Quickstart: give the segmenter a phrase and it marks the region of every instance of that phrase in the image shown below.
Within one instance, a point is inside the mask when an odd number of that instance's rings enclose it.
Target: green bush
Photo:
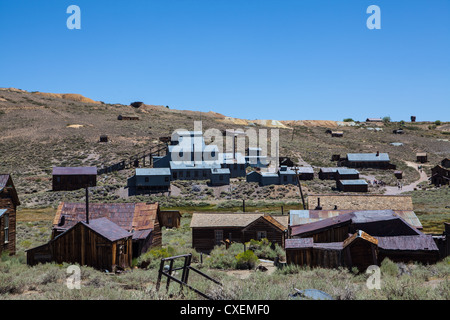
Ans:
[[[170,246],[162,248],[155,248],[150,250],[139,257],[136,262],[138,267],[143,268],[153,268],[158,266],[161,260],[161,259],[166,258],[172,256],[176,254],[176,252],[174,248]]]
[[[253,251],[249,250],[247,250],[244,252],[239,253],[236,257],[236,268],[239,269],[251,269],[255,268],[257,262],[259,261],[258,258]]]
[[[437,120],[433,123],[437,126],[440,126],[441,125],[441,121],[439,120]]]
[[[382,262],[380,268],[381,274],[384,275],[388,275],[394,277],[395,277],[398,275],[399,271],[398,267],[394,262],[387,258],[385,258]]]
[[[258,258],[275,260],[273,259],[278,258],[281,260],[285,257],[285,253],[283,249],[277,244],[273,245],[272,244],[268,239],[264,238],[259,241],[252,239],[248,244],[248,249],[253,251]]]

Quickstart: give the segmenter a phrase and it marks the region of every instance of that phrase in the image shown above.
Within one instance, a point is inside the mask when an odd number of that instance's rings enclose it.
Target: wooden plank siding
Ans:
[[[266,238],[273,244],[277,244],[281,247],[284,248],[285,233],[281,230],[277,228],[273,228],[275,227],[263,219],[257,219],[256,221],[247,227],[242,230],[242,242],[247,242],[251,240],[251,239],[256,240],[260,240],[257,233],[262,231],[266,233]]]
[[[215,246],[220,244],[216,243],[215,234],[215,230],[221,230],[223,233],[223,240],[227,239],[236,242],[242,242],[242,227],[207,227],[203,228],[192,228],[192,247],[198,251],[207,252],[212,250]]]
[[[16,206],[13,201],[8,195],[7,193],[0,193],[0,209],[6,209],[6,213],[0,218],[0,254],[3,252],[9,252],[10,255],[14,255],[16,252]],[[8,240],[9,241],[5,242],[5,228],[7,222],[8,224]],[[6,223],[6,218],[8,220]]]

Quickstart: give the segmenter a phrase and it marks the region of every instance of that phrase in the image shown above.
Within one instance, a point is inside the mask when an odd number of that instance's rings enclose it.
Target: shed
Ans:
[[[162,246],[162,237],[160,220],[159,215],[160,210],[158,203],[89,203],[89,213],[90,219],[106,218],[110,220],[126,231],[132,234],[133,252],[133,257],[137,257],[152,247]],[[53,221],[52,232],[52,239],[64,232],[80,221],[86,221],[86,203],[68,203],[62,202],[59,205]]]
[[[97,167],[53,167],[52,178],[52,191],[69,191],[76,190],[84,188],[96,186],[97,174]]]
[[[279,183],[279,177],[277,173],[271,172],[261,172],[261,179],[260,184],[261,186],[274,185],[278,185]]]
[[[100,142],[108,142],[108,136],[106,135],[101,135],[99,141]]]
[[[230,183],[230,178],[231,174],[229,169],[227,168],[213,168],[212,170],[211,168],[210,179],[210,184],[213,186],[229,185]]]
[[[343,137],[343,133],[344,135],[343,131],[331,131],[331,137]]]
[[[319,169],[319,174],[318,172],[319,179],[324,180],[335,180],[337,169],[338,171],[339,167],[324,167]]]
[[[353,180],[337,180],[336,186],[339,191],[348,192],[368,192],[368,184],[365,180],[361,179],[355,179]]]
[[[34,255],[41,255],[44,248],[47,254],[47,259],[59,263],[75,263],[92,267],[96,269],[114,271],[118,268],[123,269],[131,267],[132,257],[132,234],[117,225],[106,218],[101,218],[92,220],[88,223],[80,221],[66,231],[54,238],[45,246],[41,246],[27,251],[27,263],[33,265],[38,262],[42,262],[42,255],[40,259]]]
[[[170,188],[171,176],[171,172],[169,168],[136,168],[135,171],[135,175],[127,179],[127,185],[129,196],[134,195],[147,194],[163,192],[168,192]]]
[[[11,255],[16,254],[16,211],[20,203],[11,175],[7,174],[0,174],[0,256],[2,252],[7,252]]]
[[[444,158],[441,162],[441,166],[445,168],[450,168],[450,159],[448,158]]]
[[[296,167],[297,171],[297,172],[299,175],[299,179],[302,180],[313,180],[314,178],[314,171],[312,167],[308,167],[307,166],[303,167]],[[295,171],[295,168],[291,169]]]
[[[417,162],[422,163],[426,163],[427,161],[427,153],[418,153],[417,152],[416,157]]]
[[[118,120],[139,120],[139,117],[138,116],[128,115],[119,115],[118,118]]]
[[[432,184],[436,185],[434,186],[449,185],[450,183],[450,169],[445,168],[439,165],[438,165],[431,169],[431,175],[430,179]]]
[[[395,170],[397,171],[394,171],[394,176],[398,179],[402,179],[403,177],[403,171],[399,170]]]
[[[411,116],[411,122],[416,122],[416,116]]]
[[[380,118],[368,118],[367,117],[366,122],[379,122],[377,123],[382,122],[384,121]]]
[[[160,219],[161,227],[172,228],[179,228],[180,226],[181,214],[179,211],[175,210],[161,210],[159,215]]]
[[[254,182],[261,183],[261,174],[259,172],[255,171],[250,171],[252,172],[247,173],[246,177],[246,181],[249,182]]]
[[[292,184],[297,185],[298,181],[297,180],[297,176],[294,170],[291,169],[286,166],[281,166],[278,172],[279,178],[279,184],[283,185],[288,184]]]

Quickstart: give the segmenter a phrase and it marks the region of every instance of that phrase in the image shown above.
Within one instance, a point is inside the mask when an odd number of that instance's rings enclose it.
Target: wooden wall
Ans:
[[[294,264],[302,266],[316,267],[331,268],[337,268],[344,265],[344,262],[342,258],[341,250],[335,250],[319,248],[310,248],[292,249],[286,250],[286,258],[287,264]]]
[[[345,248],[343,252],[345,263],[349,268],[355,267],[362,271],[366,270],[369,265],[378,265],[377,250],[377,245],[366,240],[365,239],[357,238]]]
[[[215,241],[215,230],[223,230],[223,240],[228,239],[234,242],[242,242],[242,227],[230,228],[223,227],[219,228],[215,228],[211,227],[212,228],[192,228],[192,242],[193,248],[197,250],[197,251],[208,252],[212,250],[216,244]],[[229,238],[231,233],[231,239]]]
[[[52,191],[68,191],[77,190],[83,188],[96,186],[96,181],[97,175],[53,175],[52,184]],[[59,177],[59,182],[58,180]]]
[[[257,235],[258,231],[265,231],[267,236],[265,237],[273,244],[277,244],[284,249],[284,241],[285,237],[283,232],[277,228],[273,227],[271,224],[258,220],[243,231],[243,242],[247,242],[252,239],[257,240]]]
[[[293,236],[293,238],[305,238],[312,237],[315,244],[316,243],[323,243],[338,242],[342,242],[346,239],[348,238],[349,230],[349,226],[347,225],[343,225],[345,226],[342,226],[331,228],[325,230],[312,233],[306,233],[300,236]]]
[[[113,271],[116,265],[122,268],[126,268],[131,266],[132,254],[132,246],[131,237],[126,240],[119,240],[115,242],[111,242],[105,238],[94,232],[80,223],[67,232],[51,242],[52,260],[58,263],[77,263],[81,265],[87,265],[97,269]],[[120,246],[124,246],[121,251]]]
[[[12,199],[8,193],[7,193],[6,189],[0,193],[0,209],[7,209],[6,213],[0,219],[0,254],[5,251],[8,251],[10,255],[14,255],[16,252],[16,207]],[[9,225],[8,229],[9,239],[8,243],[5,243],[5,233],[4,229],[5,223],[5,215],[8,215],[8,219]]]
[[[160,211],[159,218],[160,216],[161,227],[172,228],[179,228],[180,226],[180,219],[181,219],[179,211]]]

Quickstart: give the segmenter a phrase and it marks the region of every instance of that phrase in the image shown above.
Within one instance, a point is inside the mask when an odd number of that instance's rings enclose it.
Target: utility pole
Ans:
[[[297,180],[300,193],[302,201],[303,209],[304,211],[306,208],[304,198],[301,185],[298,173],[297,165],[294,166]]]

